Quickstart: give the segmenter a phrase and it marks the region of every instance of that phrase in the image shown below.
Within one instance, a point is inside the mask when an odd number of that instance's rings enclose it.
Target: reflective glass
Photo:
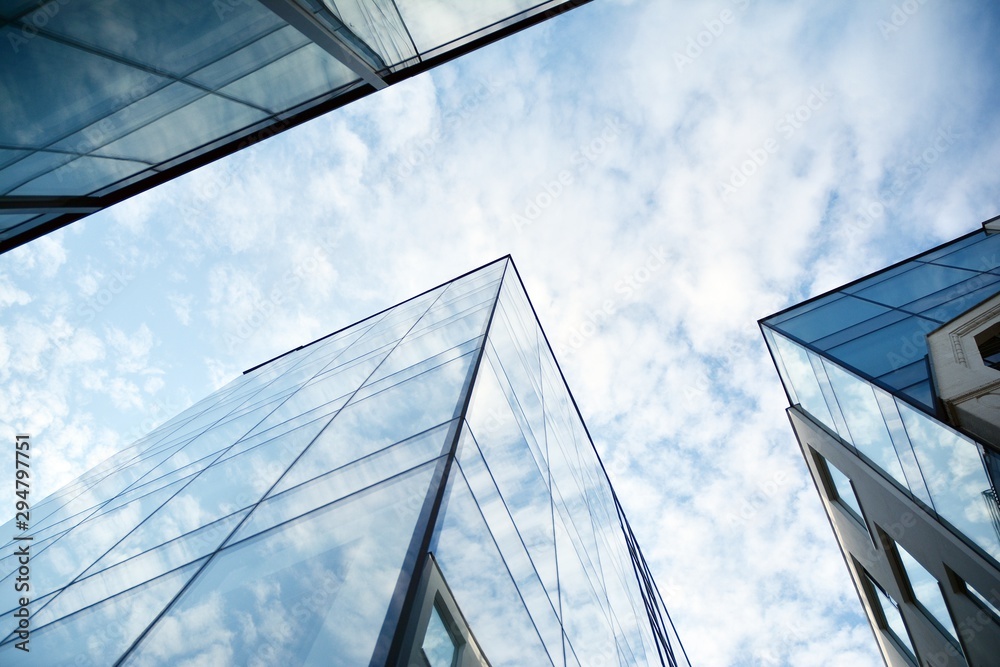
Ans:
[[[152,163],[160,163],[230,133],[248,126],[267,117],[265,112],[212,94],[208,94],[192,103],[180,108],[141,128],[96,150],[94,155]]]
[[[464,428],[458,452],[458,459],[470,489],[496,543],[497,547],[546,648],[551,656],[561,653],[562,631],[558,616],[558,599],[547,594],[522,538],[488,468],[472,432]]]
[[[49,667],[57,665],[106,665],[110,656],[119,656],[131,645],[197,570],[198,562],[169,573],[94,606],[86,608],[61,621],[32,631],[29,653],[17,650],[11,642],[0,645],[0,663],[16,665],[36,665],[40,667]]]
[[[335,469],[317,478],[284,491],[275,491],[254,509],[250,518],[236,533],[229,542],[235,542],[302,515],[335,500],[346,497],[363,490],[383,480],[388,479],[429,462],[444,454],[449,447],[453,424],[446,424]]]
[[[457,651],[456,643],[444,623],[436,605],[432,605],[430,617],[427,629],[421,647],[424,656],[430,667],[452,667]]]
[[[774,339],[784,367],[795,390],[795,394],[802,408],[812,416],[832,430],[836,428],[815,375],[810,359],[810,353],[782,336],[775,334]]]
[[[483,651],[494,667],[522,667],[526,665],[551,665],[562,658],[557,653],[554,658],[547,652],[529,615],[480,511],[462,475],[453,473],[449,478],[444,515],[438,520],[431,548],[450,590]]]
[[[886,327],[833,348],[829,349],[830,356],[845,364],[863,370],[874,378],[898,369],[922,358],[927,354],[926,335],[939,326],[938,322],[915,316],[911,316]]]
[[[26,41],[17,28],[0,27],[0,40],[11,48],[0,49],[0,89],[6,92],[0,96],[0,116],[5,120],[0,126],[0,143],[10,147],[45,146],[51,141],[76,131],[120,109],[122,99],[129,99],[131,91],[152,85],[162,87],[168,80],[115,61],[48,39],[40,34]]]
[[[890,597],[882,588],[869,577],[868,580],[876,596],[876,601],[881,609],[890,633],[905,650],[913,657],[913,647],[897,602]]]
[[[420,506],[404,502],[414,493],[427,488],[432,470],[428,468],[391,480],[219,552],[125,661],[124,665],[181,664],[211,656],[214,664],[273,664],[288,665],[321,664],[346,667],[369,664],[396,585]]]
[[[86,3],[66,3],[47,21],[46,29],[58,34],[129,60],[181,76],[223,56],[241,44],[281,25],[281,21],[257,2],[207,3],[196,0],[173,0],[169,3],[150,4],[136,0],[91,0]]]
[[[888,312],[890,308],[847,295],[830,302],[805,314],[784,321],[781,326],[782,330],[808,343]]]
[[[442,0],[397,0],[396,4],[404,22],[419,52],[424,53],[463,37],[486,26],[490,26],[538,4],[537,0],[481,0],[475,3],[453,3]]]
[[[958,636],[939,584],[936,578],[907,551],[897,543],[896,545],[898,553],[915,598],[918,602],[951,636],[957,644]]]
[[[358,76],[337,60],[314,44],[309,44],[269,64],[222,88],[221,93],[269,110],[274,114],[317,96],[339,88],[358,80]]]
[[[834,486],[837,498],[848,508],[852,511],[857,519],[863,523],[863,516],[860,505],[855,494],[850,479],[834,465],[826,460],[827,469]]]
[[[835,392],[850,434],[849,439],[861,452],[892,477],[905,486],[907,483],[891,440],[889,432],[871,385],[857,378],[833,364],[824,360],[825,369]]]
[[[994,557],[1000,559],[1000,540],[994,527],[993,516],[998,510],[994,496],[990,493],[992,486],[981,457],[978,444],[951,430],[909,406],[897,401],[901,417],[917,458],[921,472],[938,514]]]
[[[275,489],[276,493],[395,443],[415,433],[419,433],[455,418],[460,407],[460,397],[474,358],[472,354],[467,355],[400,383],[358,402],[353,401],[340,411],[320,436],[295,463]]]

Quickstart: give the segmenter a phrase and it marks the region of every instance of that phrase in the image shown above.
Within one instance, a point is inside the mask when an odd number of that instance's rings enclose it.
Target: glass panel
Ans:
[[[1000,559],[1000,540],[994,527],[993,516],[998,510],[990,481],[976,443],[956,433],[898,400],[898,408],[918,461],[925,482],[939,514],[996,559]]]
[[[933,261],[938,264],[978,271],[988,271],[997,268],[1000,248],[1000,236],[993,235],[979,234],[964,242],[949,244],[947,254],[938,253]],[[930,261],[929,257],[920,257],[926,261]]]
[[[837,498],[849,509],[854,513],[855,518],[864,523],[862,511],[849,478],[835,466],[827,460],[826,462],[827,468],[834,486]]]
[[[117,546],[105,562],[105,566],[118,562],[185,534],[229,514],[258,502],[287,468],[307,443],[300,439],[283,439],[275,440],[218,464],[209,467]]]
[[[222,88],[220,92],[270,110],[276,113],[358,80],[359,76],[314,44],[310,44]]]
[[[916,560],[913,556],[897,543],[896,546],[905,572],[916,600],[952,637],[957,644],[958,637],[938,581],[933,575]]]
[[[292,519],[335,500],[343,498],[437,458],[447,451],[450,444],[449,435],[454,424],[450,423],[409,439],[327,473],[311,481],[282,492],[274,492],[254,510],[250,518],[237,532],[229,542],[235,542]]]
[[[844,296],[802,315],[786,320],[781,324],[780,329],[797,338],[809,343],[890,311],[887,307],[850,296]]]
[[[157,89],[168,81],[129,66],[38,36],[26,41],[17,29],[6,27],[0,30],[0,42],[17,48],[0,48],[0,90],[6,91],[0,97],[0,116],[5,120],[0,126],[0,142],[10,147],[44,146],[54,139],[76,131],[117,110],[132,90],[155,83]],[[65,14],[69,8],[61,4],[59,15]],[[90,3],[78,3],[84,8]]]
[[[431,667],[452,667],[457,651],[456,643],[442,620],[436,604],[432,607],[427,629],[421,647],[425,658]]]
[[[239,45],[280,25],[280,20],[258,3],[241,2],[220,4],[202,2],[198,0],[173,0],[169,3],[147,3],[135,0],[91,0],[86,3],[65,3],[47,24],[46,29],[121,57],[180,76],[225,55]]]
[[[927,295],[949,287],[975,276],[969,271],[934,265],[918,265],[909,271],[881,282],[876,285],[856,292],[858,296],[891,306],[898,307]]]
[[[408,475],[398,477],[221,551],[126,659],[124,665],[185,664],[211,656],[213,664],[330,665],[334,667],[354,667],[369,664],[399,578],[420,505],[407,502],[412,495],[426,493],[434,467],[428,466]]]
[[[309,43],[309,40],[298,31],[290,26],[285,26],[252,42],[228,56],[220,59],[188,76],[187,79],[212,89],[217,89],[260,68]]]
[[[475,3],[455,3],[444,0],[397,0],[396,4],[418,50],[423,53],[465,36],[472,32],[512,16],[537,4],[537,0],[480,0]]]
[[[905,486],[907,483],[905,478],[872,387],[869,383],[857,378],[824,359],[824,366],[841,408],[849,430],[849,439],[861,452],[892,477]]]
[[[431,547],[450,590],[492,667],[522,667],[526,665],[552,665],[553,661],[543,645],[500,553],[460,470],[454,469],[448,483],[443,516],[439,518]]]
[[[926,335],[938,327],[939,323],[922,317],[912,316],[898,322],[829,350],[829,355],[845,365],[853,366],[874,378],[893,371],[923,358],[927,355]]]
[[[562,630],[558,618],[558,598],[548,596],[524,543],[490,472],[470,429],[463,429],[458,452],[458,459],[470,489],[495,541],[499,551],[546,648],[550,655],[560,655],[562,648]]]
[[[554,607],[558,609],[558,584],[547,467],[539,467],[539,463],[528,444],[491,369],[481,366],[480,376],[477,380],[473,402],[469,412],[469,422],[495,484],[529,554],[534,568],[542,582]]]
[[[780,335],[775,335],[774,339],[784,367],[794,388],[800,404],[805,411],[832,430],[837,431],[818,383],[807,351]]]
[[[874,580],[868,577],[870,585],[876,596],[876,601],[882,611],[888,627],[887,631],[913,658],[913,647],[898,605]]]
[[[34,615],[34,623],[38,627],[59,619],[175,569],[198,560],[215,551],[232,530],[246,514],[244,510],[206,526],[196,531],[106,569],[103,561],[87,572],[97,572],[79,580],[61,591],[54,600]]]
[[[460,399],[474,356],[468,355],[400,383],[360,402],[352,402],[340,411],[320,436],[296,462],[274,490],[279,492],[409,437],[455,418],[460,410]]]
[[[155,163],[163,162],[211,141],[248,126],[267,117],[265,112],[209,94],[95,151],[95,155]]]
[[[22,652],[9,643],[0,646],[0,663],[15,665],[20,664],[24,657],[30,656],[32,664],[49,666],[56,665],[105,665],[122,654],[177,593],[194,573],[201,563],[194,563],[70,616],[61,621],[32,631],[29,654]]]

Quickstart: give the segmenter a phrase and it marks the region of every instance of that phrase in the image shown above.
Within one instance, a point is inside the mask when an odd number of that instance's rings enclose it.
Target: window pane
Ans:
[[[433,605],[427,629],[422,645],[424,655],[431,667],[452,667],[456,652],[456,644],[440,616],[437,605]]]
[[[906,574],[909,580],[914,596],[921,606],[948,631],[957,643],[958,637],[937,579],[897,542],[896,546]]]

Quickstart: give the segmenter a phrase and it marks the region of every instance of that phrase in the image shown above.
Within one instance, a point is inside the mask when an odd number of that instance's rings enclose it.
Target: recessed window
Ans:
[[[897,602],[873,579],[866,573],[866,578],[870,589],[874,594],[876,606],[882,611],[880,626],[911,659],[915,661],[914,649]]]
[[[817,455],[825,464],[830,482],[832,482],[832,489],[827,489],[829,495],[834,499],[840,502],[841,506],[859,522],[865,525],[861,508],[850,479],[834,465],[821,456]]]
[[[998,608],[996,603],[978,591],[968,583],[963,581],[965,589],[969,596],[979,603],[984,610],[991,614],[995,622],[1000,623],[1000,608]]]
[[[938,580],[905,549],[897,543],[896,549],[917,605],[940,625],[949,634],[957,645],[958,636]]]
[[[993,325],[974,337],[976,343],[984,364],[992,368],[1000,370],[1000,322]]]
[[[457,653],[457,642],[442,617],[437,604],[433,604],[426,632],[421,647],[425,659],[429,667],[453,667]]]

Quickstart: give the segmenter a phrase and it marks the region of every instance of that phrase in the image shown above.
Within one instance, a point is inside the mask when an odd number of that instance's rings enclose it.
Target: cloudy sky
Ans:
[[[38,499],[244,370],[507,253],[512,254],[654,570],[693,665],[880,665],[872,635],[783,412],[787,403],[756,326],[756,319],[970,230],[1000,212],[1000,87],[1000,10],[988,2],[818,2],[599,0],[433,72],[417,77],[0,256],[0,435],[10,441],[15,430],[33,434]]]

